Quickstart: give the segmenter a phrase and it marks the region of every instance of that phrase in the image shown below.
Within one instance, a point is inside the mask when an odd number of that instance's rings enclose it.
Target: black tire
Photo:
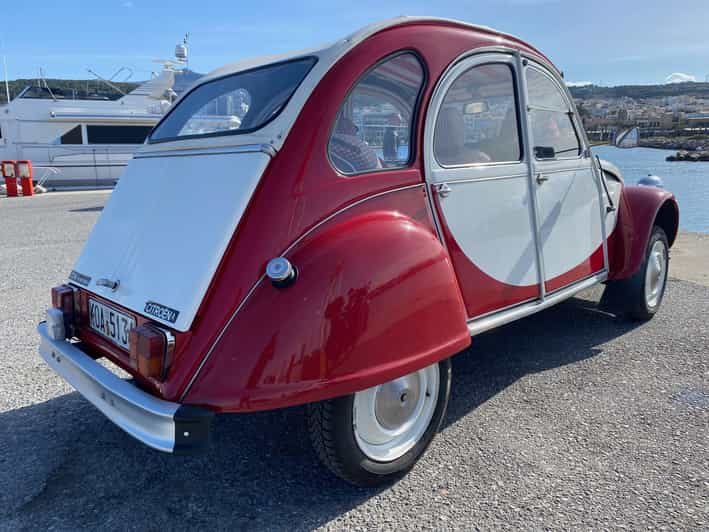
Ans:
[[[652,318],[658,311],[664,296],[668,276],[669,256],[669,243],[665,232],[660,226],[654,226],[647,244],[644,260],[637,272],[630,278],[607,283],[601,302],[601,306],[610,310],[622,313],[631,319],[638,321],[646,321]],[[651,252],[657,241],[663,242],[665,266],[659,296],[655,304],[650,305],[646,294],[645,283],[647,272],[650,262]]]
[[[333,473],[347,482],[360,487],[372,487],[392,482],[407,473],[427,449],[439,429],[446,412],[450,393],[451,373],[451,365],[450,358],[439,362],[439,388],[436,405],[432,417],[424,434],[410,450],[400,457],[390,462],[380,462],[372,460],[362,452],[355,438],[353,420],[353,412],[354,394],[308,405],[307,412],[308,429],[313,447],[320,461]]]

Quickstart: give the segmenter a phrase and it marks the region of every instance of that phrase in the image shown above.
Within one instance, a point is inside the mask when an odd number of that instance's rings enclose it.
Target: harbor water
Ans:
[[[664,183],[664,187],[675,194],[680,206],[680,229],[685,231],[709,233],[709,162],[666,162],[665,157],[676,152],[669,150],[663,150],[648,148],[640,148],[622,149],[609,146],[593,147],[593,153],[613,163],[620,168],[627,184],[635,184],[642,178],[650,174],[660,176]]]

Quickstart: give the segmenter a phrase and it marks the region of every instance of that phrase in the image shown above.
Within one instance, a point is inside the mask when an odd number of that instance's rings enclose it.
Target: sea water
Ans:
[[[638,180],[650,174],[659,176],[664,183],[664,188],[674,193],[680,206],[680,230],[709,233],[709,162],[666,162],[665,158],[676,151],[647,148],[638,148],[622,149],[609,146],[593,147],[593,153],[613,163],[620,169],[627,184],[637,184]]]

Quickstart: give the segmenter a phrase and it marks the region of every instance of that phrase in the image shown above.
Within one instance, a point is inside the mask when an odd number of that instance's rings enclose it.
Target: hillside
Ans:
[[[569,87],[574,98],[583,99],[589,99],[593,98],[602,99],[607,99],[629,97],[634,99],[657,98],[686,95],[691,96],[709,98],[709,83],[688,82],[681,83],[654,85],[627,85],[611,87],[607,87],[592,85],[577,87]]]
[[[637,99],[687,95],[702,97],[709,99],[709,83],[700,83],[689,82],[683,83],[652,85],[628,85],[609,87],[592,85],[577,87],[569,87],[574,98],[583,99],[589,99],[593,98],[606,99],[626,97]],[[52,88],[59,88],[71,98],[72,91],[76,90],[77,96],[106,97],[110,99],[117,99],[121,95],[103,83],[97,80],[46,79],[48,84]],[[38,85],[38,79],[17,79],[9,82],[11,98],[13,98],[28,85]],[[139,84],[118,82],[114,84],[125,92],[130,92]],[[4,85],[0,89],[0,104],[6,103]]]
[[[121,94],[99,80],[77,80],[55,79],[46,79],[47,83],[51,89],[59,89],[58,93],[62,93],[67,97],[72,97],[73,91],[76,91],[76,97],[93,97],[113,99],[118,99]],[[26,86],[38,86],[39,83],[37,79],[18,79],[9,81],[10,94],[11,98],[16,97]],[[138,83],[131,83],[117,82],[113,84],[126,93],[131,91],[138,86]],[[3,82],[0,86],[0,104],[6,103],[6,92]]]

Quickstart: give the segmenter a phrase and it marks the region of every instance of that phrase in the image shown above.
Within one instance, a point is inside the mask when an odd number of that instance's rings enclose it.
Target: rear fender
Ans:
[[[655,187],[643,186],[624,186],[622,192],[618,207],[618,218],[616,228],[609,240],[610,269],[609,280],[616,280],[628,278],[637,272],[645,257],[647,243],[654,224],[662,227],[667,235],[670,247],[674,242],[677,235],[679,220],[679,209],[674,195],[666,190]]]
[[[399,377],[459,352],[470,344],[463,302],[449,257],[437,238],[423,200],[423,188],[396,192],[408,205],[418,204],[415,213],[381,207],[391,204],[368,200],[365,208],[353,209],[326,222],[303,239],[286,255],[298,271],[297,281],[287,288],[276,288],[266,279],[262,279],[218,343],[186,395],[185,401],[190,404],[205,405],[218,411],[250,411],[284,407],[348,394]]]

